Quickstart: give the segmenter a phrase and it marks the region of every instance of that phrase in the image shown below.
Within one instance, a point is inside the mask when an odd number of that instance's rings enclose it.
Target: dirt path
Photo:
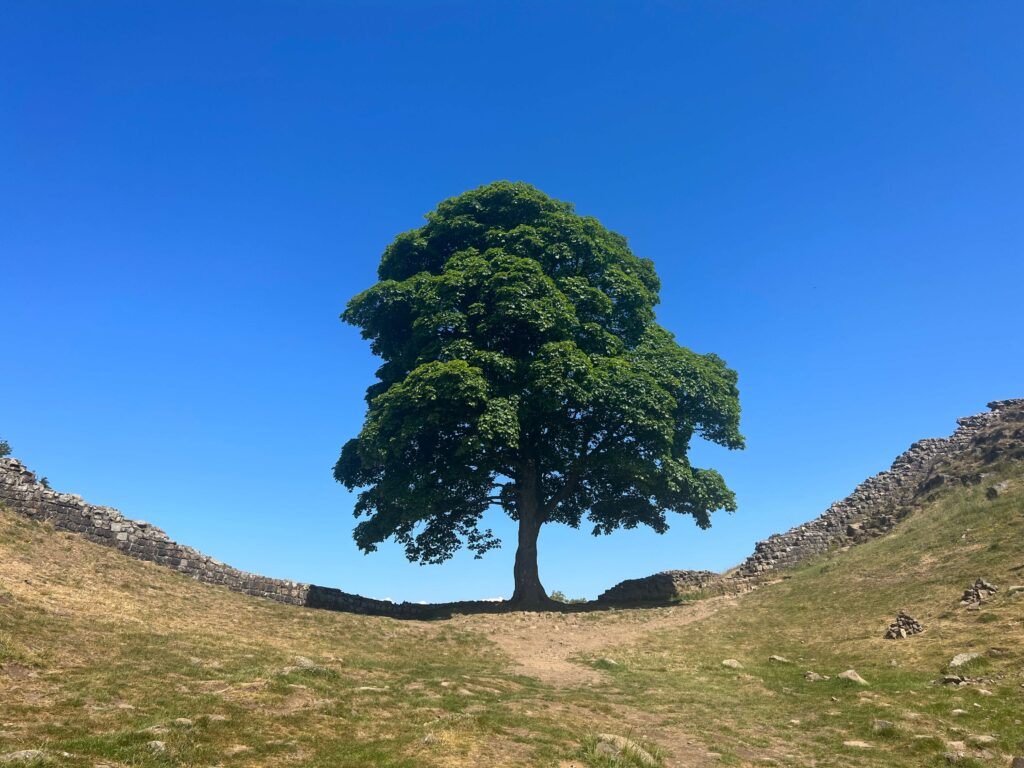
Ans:
[[[512,658],[514,672],[537,678],[546,683],[562,687],[593,684],[603,679],[599,669],[572,660],[579,655],[598,655],[602,649],[629,642],[649,632],[685,625],[702,619],[736,600],[733,596],[707,599],[684,605],[660,608],[630,609],[589,613],[539,613],[481,614],[455,617],[452,621],[463,628],[483,634]]]
[[[601,670],[575,660],[581,655],[601,658],[604,650],[633,642],[652,632],[683,626],[707,617],[736,601],[736,596],[722,596],[684,605],[661,608],[616,610],[590,613],[524,613],[456,616],[452,621],[464,629],[482,634],[492,641],[511,658],[512,672],[534,677],[548,684],[564,688],[588,686],[601,682],[604,676]],[[701,741],[678,725],[666,726],[659,717],[632,707],[616,706],[613,718],[598,716],[591,710],[571,711],[574,705],[564,701],[550,706],[567,710],[569,714],[591,722],[594,728],[621,735],[639,735],[664,748],[666,768],[705,768],[719,764],[718,755],[709,751]],[[575,759],[559,763],[559,768],[583,768],[583,764]]]

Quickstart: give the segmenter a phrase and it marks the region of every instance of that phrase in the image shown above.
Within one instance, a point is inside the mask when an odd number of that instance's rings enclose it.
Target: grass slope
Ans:
[[[736,606],[677,632],[659,632],[611,653],[621,664],[609,671],[623,700],[692,727],[709,746],[723,753],[723,763],[841,766],[945,766],[959,752],[958,765],[1009,765],[1009,756],[1024,754],[1024,593],[1008,595],[1008,586],[1024,584],[1024,480],[1019,463],[975,487],[952,490],[914,513],[890,535],[802,567],[780,582],[744,596]],[[953,656],[964,651],[983,655],[962,673],[985,679],[981,683],[960,688],[934,684]],[[1003,589],[977,613],[958,606],[962,591],[981,576]],[[925,625],[925,633],[898,641],[883,639],[884,629],[903,608]],[[999,478],[1010,478],[1010,490],[991,501],[984,491]],[[835,677],[851,667],[871,683],[864,687]],[[832,677],[829,681],[807,682],[808,670]],[[741,671],[723,667],[726,657],[742,662]],[[771,655],[783,656],[791,664],[769,661]],[[843,746],[854,740],[870,746]]]
[[[1024,754],[1024,594],[1009,596],[1007,586],[1023,583],[1024,537],[1024,485],[1019,466],[1002,471],[1011,488],[992,501],[984,493],[997,476],[978,486],[947,491],[883,538],[804,566],[778,583],[740,597],[669,608],[530,617],[515,614],[465,617],[450,621],[408,622],[300,609],[236,595],[0,511],[0,753],[42,748],[41,766],[458,766],[463,765],[612,766],[650,763],[668,765],[913,766],[946,765],[946,753],[962,752],[961,765],[1006,765],[1011,754]],[[518,633],[544,634],[552,647],[590,674],[557,680],[524,675],[521,655],[536,653],[537,644],[513,642]],[[968,673],[985,681],[960,688],[932,684],[954,653],[982,652]],[[980,575],[1003,588],[977,613],[958,607],[959,594]],[[881,633],[902,607],[926,625],[925,633],[900,641],[883,641]],[[632,738],[644,748],[614,753],[602,733]],[[871,683],[865,687],[837,680],[834,674],[853,667]],[[827,681],[805,681],[808,669],[833,678]],[[721,666],[725,657],[741,661],[739,671]],[[792,663],[770,662],[769,655],[784,656]]]
[[[0,514],[0,753],[43,748],[52,762],[69,765],[243,765],[366,766],[473,765],[552,760],[574,741],[573,723],[538,721],[523,714],[522,700],[545,697],[534,681],[504,674],[505,662],[482,637],[439,623],[417,623],[294,608],[200,584],[152,564],[140,562],[7,513]],[[520,745],[528,732],[528,750]]]

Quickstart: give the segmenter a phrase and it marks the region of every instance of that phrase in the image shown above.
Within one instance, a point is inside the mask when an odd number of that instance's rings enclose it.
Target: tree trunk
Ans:
[[[540,608],[551,602],[539,578],[537,552],[537,543],[540,527],[539,522],[521,517],[519,523],[518,547],[514,567],[515,589],[511,601],[516,606],[526,608]]]
[[[538,490],[535,472],[527,471],[517,481],[519,493],[518,506],[519,521],[518,544],[514,567],[514,579],[515,587],[511,602],[514,606],[529,609],[542,608],[552,603],[539,579],[537,542],[542,521]]]

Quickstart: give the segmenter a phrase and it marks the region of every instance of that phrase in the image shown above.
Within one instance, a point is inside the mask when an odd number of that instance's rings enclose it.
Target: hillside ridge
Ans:
[[[865,480],[846,498],[833,504],[818,518],[757,543],[752,554],[736,568],[722,575],[708,571],[670,571],[622,582],[603,593],[597,601],[607,603],[665,600],[689,592],[713,588],[742,591],[779,572],[839,546],[854,544],[885,534],[909,512],[918,497],[947,482],[980,483],[983,478],[978,468],[1002,458],[1024,459],[1024,398],[990,402],[988,412],[958,419],[958,428],[950,437],[919,440],[893,462],[891,468]],[[47,488],[16,458],[1,458],[0,463],[0,504],[25,517],[48,522],[57,530],[73,532],[93,542],[112,547],[129,556],[176,570],[201,582],[224,586],[234,591],[298,606],[400,618],[425,618],[444,610],[501,611],[501,603],[480,601],[426,605],[377,600],[323,586],[262,576],[235,569],[193,548],[173,541],[163,530],[147,522],[129,519],[114,508],[90,504],[79,495],[63,493]]]
[[[1024,746],[1024,461],[1005,460],[986,466],[982,483],[949,482],[930,491],[890,533],[801,565],[747,593],[599,611],[465,613],[444,621],[400,621],[332,611],[303,610],[208,585],[5,509],[0,514],[0,759],[25,752],[42,757],[25,765],[82,768],[144,766],[317,767],[503,766],[561,768],[640,767],[635,761],[615,760],[601,744],[629,738],[657,759],[643,768],[711,768],[722,765],[839,768],[888,768],[950,765],[1007,767]],[[902,610],[924,629],[904,639],[887,639],[887,627]],[[999,589],[966,606],[961,596],[981,577]],[[941,470],[956,479],[970,462]],[[853,668],[865,684],[840,677]]]
[[[958,428],[949,437],[920,439],[894,460],[890,468],[864,480],[845,498],[832,504],[819,517],[758,542],[752,554],[736,567],[722,574],[706,571],[673,570],[621,582],[599,596],[598,600],[605,602],[627,602],[670,599],[675,596],[701,590],[743,591],[783,571],[836,548],[859,543],[885,534],[914,509],[914,505],[943,485],[951,483],[974,484],[984,481],[984,467],[1002,459],[1024,459],[1024,397],[990,402],[989,411],[957,419]]]

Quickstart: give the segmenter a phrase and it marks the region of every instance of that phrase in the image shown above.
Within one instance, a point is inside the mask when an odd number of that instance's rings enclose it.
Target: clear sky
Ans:
[[[550,526],[541,533],[541,571],[546,587],[590,598],[619,580],[670,568],[723,568],[742,560],[756,540],[815,516],[919,438],[944,435],[990,400],[1024,395],[1024,10],[1018,2],[623,2],[61,2],[4,2],[0,27],[0,436],[53,486],[160,525],[173,537],[244,569],[395,599],[428,600],[510,595],[513,531],[496,511],[493,522],[508,544],[479,562],[464,554],[444,566],[409,565],[395,545],[364,557],[351,542],[353,498],[330,477],[339,448],[359,427],[375,363],[357,331],[337,319],[348,298],[372,283],[382,248],[444,198],[496,179],[526,180],[627,236],[635,253],[653,259],[663,283],[659,320],[694,350],[717,352],[739,371],[746,452],[699,446],[695,461],[719,468],[738,494],[739,510],[703,532],[678,515],[668,535],[631,530],[603,538]]]

